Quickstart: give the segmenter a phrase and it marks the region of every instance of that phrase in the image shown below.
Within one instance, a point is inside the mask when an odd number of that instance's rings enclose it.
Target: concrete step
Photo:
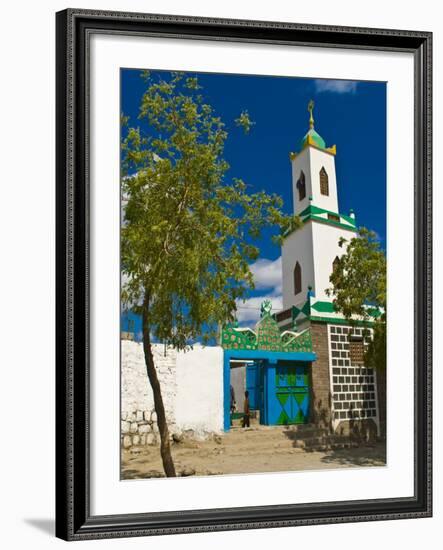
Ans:
[[[315,438],[309,439],[304,441],[304,449],[309,452],[310,451],[322,451],[344,449],[356,448],[359,446],[357,442],[351,441],[348,437],[332,435],[324,438]]]
[[[239,450],[247,452],[251,444],[257,444],[257,448],[263,456],[273,455],[276,452],[298,452],[302,451],[311,452],[323,452],[333,450],[354,448],[358,447],[358,443],[350,440],[349,437],[337,434],[331,434],[327,428],[320,428],[313,425],[303,425],[279,426],[257,426],[245,429],[239,428],[234,428],[225,436],[227,445],[229,439],[233,439],[240,445]],[[244,446],[240,443],[244,440]],[[219,452],[224,452],[221,448]]]
[[[307,437],[319,435],[326,434],[330,433],[328,428],[320,427],[310,424],[304,424],[300,425],[294,425],[286,427],[286,431],[291,432],[294,436],[301,437]]]

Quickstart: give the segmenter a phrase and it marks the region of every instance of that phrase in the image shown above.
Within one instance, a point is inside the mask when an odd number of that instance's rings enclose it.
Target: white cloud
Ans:
[[[249,298],[244,301],[239,299],[237,302],[237,319],[240,325],[253,327],[260,318],[260,307],[263,301],[267,299],[271,300],[272,306],[272,312],[277,312],[281,310],[283,306],[282,295],[282,267],[281,256],[275,260],[271,260],[264,258],[258,260],[250,266],[254,279],[256,290],[263,290],[267,291],[262,295]]]
[[[275,260],[264,259],[260,259],[250,266],[251,271],[253,274],[256,289],[273,289],[273,294],[280,294],[282,291],[282,267],[281,256]]]
[[[349,93],[353,94],[356,92],[358,81],[335,80],[317,79],[315,82],[315,89],[317,93],[328,92],[341,94],[345,93]]]

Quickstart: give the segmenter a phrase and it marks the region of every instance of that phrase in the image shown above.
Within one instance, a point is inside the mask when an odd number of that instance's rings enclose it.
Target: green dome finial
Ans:
[[[301,149],[303,150],[306,146],[311,145],[324,150],[326,149],[326,144],[322,137],[315,131],[314,126],[314,116],[313,118],[314,101],[311,99],[308,104],[308,111],[310,114],[309,123],[309,127],[310,127],[308,131],[301,141]]]
[[[313,109],[314,109],[315,102],[311,99],[308,104],[308,110],[310,114],[310,118],[309,123],[310,129],[313,129],[314,127]]]

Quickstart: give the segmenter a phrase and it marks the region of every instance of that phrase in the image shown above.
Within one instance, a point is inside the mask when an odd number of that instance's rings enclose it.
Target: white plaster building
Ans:
[[[299,151],[290,155],[292,171],[293,210],[303,221],[302,227],[286,233],[282,248],[283,310],[275,315],[281,331],[290,330],[299,332],[309,329],[312,337],[313,349],[318,359],[313,363],[310,375],[312,399],[311,418],[314,423],[318,417],[328,418],[334,431],[350,431],[358,422],[365,429],[371,425],[380,431],[379,409],[376,373],[364,366],[363,355],[372,331],[363,331],[358,321],[351,327],[349,321],[336,311],[331,297],[327,295],[326,289],[331,288],[330,277],[336,260],[346,253],[346,245],[340,246],[340,239],[350,240],[358,235],[354,212],[345,215],[339,211],[336,168],[335,164],[336,146],[327,147],[325,141],[314,129],[313,104],[312,100],[308,107],[310,114],[309,129],[301,141]]]

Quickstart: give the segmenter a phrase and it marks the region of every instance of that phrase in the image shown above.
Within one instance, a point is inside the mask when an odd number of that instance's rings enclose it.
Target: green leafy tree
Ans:
[[[240,179],[226,177],[229,166],[222,156],[228,133],[225,125],[202,96],[198,81],[181,73],[167,73],[159,78],[145,72],[146,90],[142,98],[139,115],[147,129],[129,126],[122,141],[123,166],[122,189],[124,213],[121,235],[121,259],[124,284],[122,290],[122,302],[142,314],[144,355],[149,381],[152,388],[161,441],[160,450],[166,476],[176,476],[170,449],[169,436],[162,395],[152,352],[153,342],[162,342],[178,350],[186,350],[198,338],[207,344],[222,324],[235,320],[236,304],[254,285],[250,265],[260,254],[256,243],[265,227],[273,226],[279,229],[274,236],[275,242],[281,242],[281,231],[289,226],[295,228],[301,223],[298,217],[283,215],[281,197],[261,191],[250,194],[247,184]],[[248,133],[253,125],[246,110],[234,123]]]
[[[326,290],[327,294],[332,297],[336,310],[342,313],[349,321],[352,326],[356,318],[373,322],[373,336],[367,348],[365,355],[365,365],[378,371],[379,391],[380,417],[382,433],[385,429],[386,373],[386,257],[376,237],[375,233],[364,228],[360,228],[358,236],[349,240],[342,238],[339,242],[340,247],[346,246],[346,253],[336,261],[330,279],[333,287]]]
[[[359,316],[367,320],[374,307],[380,308],[382,311],[386,311],[386,258],[376,238],[375,233],[364,228],[360,228],[358,236],[349,241],[341,237],[339,247],[346,247],[346,253],[335,262],[334,269],[330,277],[333,288],[327,290],[327,294],[333,297],[334,305],[346,318],[350,319],[354,316]]]

